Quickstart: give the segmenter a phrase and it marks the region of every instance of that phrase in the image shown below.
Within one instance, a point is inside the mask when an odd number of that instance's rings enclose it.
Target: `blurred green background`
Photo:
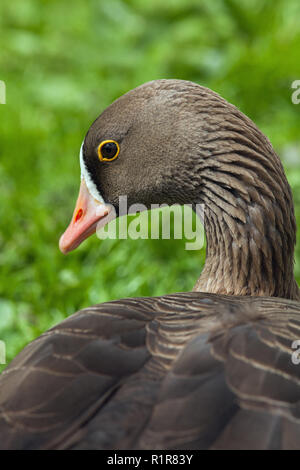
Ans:
[[[94,236],[66,258],[59,252],[57,243],[71,216],[79,185],[79,149],[84,136],[91,123],[110,102],[128,90],[146,81],[159,78],[178,78],[191,80],[215,90],[250,116],[270,139],[283,160],[294,195],[298,221],[300,217],[300,106],[291,103],[291,83],[300,77],[300,35],[299,28],[300,0],[279,0],[275,2],[259,0],[106,0],[18,0],[10,1],[2,0],[0,6],[0,79],[7,83],[7,105],[0,105],[0,179],[1,183],[0,202],[0,339],[6,341],[8,362],[28,342],[45,330],[80,308],[96,303],[128,296],[156,295],[191,289],[203,266],[205,251],[184,251],[184,241],[150,240],[112,240],[100,241]],[[296,254],[296,276],[300,282],[300,242]]]

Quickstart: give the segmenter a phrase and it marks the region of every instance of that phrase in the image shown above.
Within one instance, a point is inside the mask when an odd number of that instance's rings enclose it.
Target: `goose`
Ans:
[[[300,448],[300,367],[297,346],[300,335],[300,292],[293,274],[293,263],[296,229],[292,195],[281,162],[268,140],[248,117],[213,91],[192,82],[168,79],[149,82],[134,89],[119,98],[100,114],[87,132],[80,151],[81,186],[72,220],[60,240],[60,249],[64,254],[74,249],[96,230],[96,224],[107,225],[113,209],[119,214],[119,197],[126,194],[129,205],[139,202],[150,208],[153,203],[205,205],[206,263],[192,291],[147,298],[129,298],[88,307],[72,315],[33,341],[11,362],[0,377],[0,448],[7,449],[294,449]]]

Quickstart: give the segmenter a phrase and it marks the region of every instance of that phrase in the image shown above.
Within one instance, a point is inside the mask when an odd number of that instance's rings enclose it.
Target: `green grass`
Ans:
[[[7,83],[7,105],[0,105],[0,179],[1,183],[0,200],[0,339],[6,341],[8,362],[28,342],[45,330],[80,308],[96,303],[128,296],[154,295],[191,289],[203,266],[204,252],[185,251],[184,241],[150,240],[98,240],[95,236],[66,258],[58,251],[58,238],[70,219],[79,185],[78,153],[83,138],[92,121],[113,99],[143,82],[158,78],[181,78],[195,81],[217,91],[251,117],[268,136],[283,159],[294,194],[298,223],[300,219],[300,180],[299,157],[300,107],[291,103],[291,82],[300,78],[299,52],[300,48],[299,20],[300,6],[298,0],[279,1],[243,0],[190,1],[182,0],[149,1],[139,0],[81,1],[53,0],[49,1],[16,0],[0,4],[0,79]],[[300,281],[300,242],[296,254],[296,276]]]

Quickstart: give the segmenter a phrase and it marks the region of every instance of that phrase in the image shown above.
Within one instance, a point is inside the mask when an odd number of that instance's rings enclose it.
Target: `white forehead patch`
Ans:
[[[83,158],[83,142],[80,149],[80,161],[81,175],[81,179],[84,179],[87,187],[90,193],[98,202],[103,203],[104,203],[103,197],[102,196],[98,190],[95,184],[92,180],[90,175],[85,165]]]

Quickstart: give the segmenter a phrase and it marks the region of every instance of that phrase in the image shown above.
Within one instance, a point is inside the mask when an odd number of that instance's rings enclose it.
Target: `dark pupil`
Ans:
[[[115,143],[111,142],[104,144],[101,149],[102,156],[106,158],[113,158],[117,152],[117,146]]]

